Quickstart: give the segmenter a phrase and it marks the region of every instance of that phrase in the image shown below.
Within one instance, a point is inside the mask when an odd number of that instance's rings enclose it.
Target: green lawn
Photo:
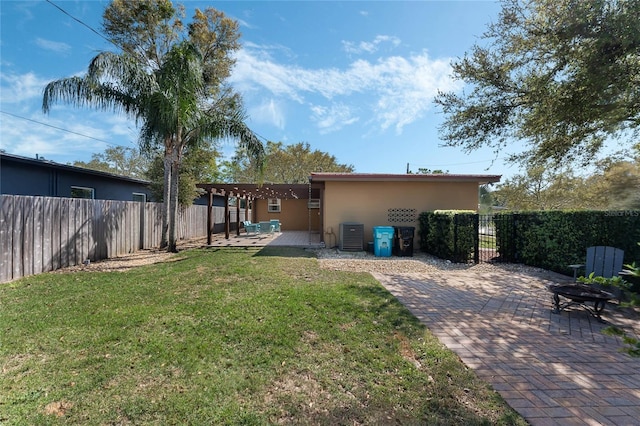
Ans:
[[[181,252],[170,262],[137,268],[126,272],[85,272],[43,274],[0,286],[0,424],[274,424],[527,424],[488,385],[481,381],[433,337],[403,306],[368,274],[320,270],[315,258],[300,249],[255,249],[205,249]]]

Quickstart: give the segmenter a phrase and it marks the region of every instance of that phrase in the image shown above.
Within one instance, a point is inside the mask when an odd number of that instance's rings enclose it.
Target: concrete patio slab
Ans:
[[[248,234],[243,231],[239,236],[233,233],[226,239],[224,234],[220,233],[213,235],[210,247],[254,247],[277,246],[297,247],[306,248],[323,248],[324,244],[320,240],[320,234],[306,231],[288,231],[269,233],[253,234]]]

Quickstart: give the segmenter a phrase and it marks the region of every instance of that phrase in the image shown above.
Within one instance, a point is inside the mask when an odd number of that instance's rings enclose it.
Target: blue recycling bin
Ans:
[[[373,227],[374,249],[374,255],[377,257],[391,257],[393,244],[394,228],[390,226],[377,226]]]

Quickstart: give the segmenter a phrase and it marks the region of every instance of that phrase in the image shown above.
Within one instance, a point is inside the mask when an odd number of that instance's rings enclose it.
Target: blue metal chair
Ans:
[[[264,221],[263,221],[259,223],[260,232],[263,233],[273,233],[273,228],[270,222]]]
[[[281,232],[280,223],[278,219],[274,219],[276,220],[270,220],[271,227],[273,231],[277,232]]]
[[[259,234],[260,232],[260,225],[258,224],[252,224],[251,221],[243,221],[243,225],[247,233],[248,234],[252,232],[252,233]]]

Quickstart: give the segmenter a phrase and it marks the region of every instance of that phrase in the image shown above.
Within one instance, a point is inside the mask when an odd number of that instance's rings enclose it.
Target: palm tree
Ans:
[[[224,110],[219,107],[230,103],[212,102],[208,95],[203,77],[202,57],[192,43],[186,41],[174,45],[163,58],[157,70],[151,70],[141,61],[126,53],[118,54],[107,52],[100,53],[92,60],[85,76],[66,78],[51,82],[44,88],[43,103],[43,112],[48,113],[55,102],[63,101],[79,107],[88,107],[125,113],[141,123],[140,144],[144,150],[157,145],[164,146],[164,197],[165,207],[163,216],[162,245],[175,252],[177,243],[176,222],[178,207],[178,171],[185,147],[201,143],[209,138],[237,137],[249,153],[261,160],[265,151],[258,138],[244,123],[244,115],[238,107]]]

